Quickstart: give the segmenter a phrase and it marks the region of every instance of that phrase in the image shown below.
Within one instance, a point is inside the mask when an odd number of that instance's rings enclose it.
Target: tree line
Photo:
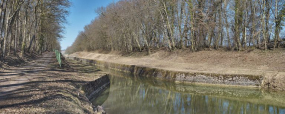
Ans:
[[[284,46],[284,34],[282,34],[282,27],[284,27],[285,7],[285,0],[121,0],[116,3],[113,3],[106,7],[102,7],[96,10],[99,15],[90,24],[85,26],[83,31],[80,32],[71,47],[68,47],[66,51],[69,53],[80,51],[91,51],[99,49],[108,50],[113,50],[130,52],[135,51],[146,51],[150,53],[151,49],[166,48],[171,51],[177,49],[183,49],[187,48],[193,51],[198,51],[207,48],[219,49],[220,48],[226,48],[230,50],[245,50],[249,48],[257,48],[265,50],[279,48]]]
[[[62,38],[63,25],[66,21],[65,17],[69,12],[65,9],[70,6],[70,2],[67,0],[0,0],[0,48],[1,58],[5,58],[8,54],[15,54],[23,56],[24,52],[32,52],[41,53],[45,51],[56,49],[60,49],[59,39]]]

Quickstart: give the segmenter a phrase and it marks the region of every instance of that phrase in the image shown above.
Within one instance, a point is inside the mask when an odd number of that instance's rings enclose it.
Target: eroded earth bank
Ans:
[[[138,75],[149,77],[155,77],[179,82],[202,83],[212,84],[241,86],[252,87],[257,87],[268,88],[276,90],[285,90],[285,58],[285,50],[268,51],[268,52],[258,50],[237,52],[219,51],[206,51],[194,52],[177,50],[173,52],[168,52],[161,50],[152,53],[151,55],[145,55],[145,53],[132,53],[124,54],[117,52],[102,52],[98,51],[94,52],[78,52],[67,56],[72,59],[76,59],[83,62],[97,65],[103,67],[132,73]]]

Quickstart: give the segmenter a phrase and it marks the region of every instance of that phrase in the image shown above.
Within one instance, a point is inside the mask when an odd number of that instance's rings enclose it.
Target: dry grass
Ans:
[[[188,50],[178,50],[171,52],[160,50],[146,56],[144,52],[139,53],[135,53],[125,54],[122,57],[122,53],[118,52],[108,52],[100,53],[100,51],[94,52],[79,52],[69,55],[71,56],[75,56],[83,58],[93,59],[112,62],[117,63],[130,64],[151,67],[159,68],[164,69],[181,71],[200,72],[222,73],[239,74],[250,74],[261,75],[265,72],[285,72],[285,49],[278,49],[280,50],[268,51],[257,50],[249,51],[243,51],[239,52],[233,51],[228,51],[218,50],[206,51],[192,52]]]

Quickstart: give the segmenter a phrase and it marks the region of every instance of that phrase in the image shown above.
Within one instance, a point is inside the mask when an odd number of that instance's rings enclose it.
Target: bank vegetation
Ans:
[[[265,50],[269,49],[284,48],[285,35],[281,28],[284,27],[285,7],[285,0],[121,0],[106,7],[100,8],[96,10],[99,16],[94,19],[90,24],[85,26],[84,30],[79,33],[76,40],[70,48],[65,52],[70,53],[81,51],[92,51],[100,49],[107,50],[111,50],[128,52],[141,51],[145,51],[150,54],[152,49],[159,49],[163,48],[171,51],[177,49],[188,49],[193,51],[197,51],[210,48],[213,49],[224,49],[240,51],[250,49],[260,49]]]
[[[65,9],[70,6],[70,2],[67,0],[0,0],[0,49],[1,59],[5,58],[5,57],[10,55],[10,54],[23,56],[26,52],[41,53],[44,51],[51,51],[54,49],[60,49],[59,41],[62,36],[63,29],[63,25],[66,21],[65,17],[69,12]]]

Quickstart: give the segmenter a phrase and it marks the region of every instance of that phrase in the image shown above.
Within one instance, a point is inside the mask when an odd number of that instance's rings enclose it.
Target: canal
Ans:
[[[265,90],[261,90],[257,88],[245,88],[231,87],[219,86],[184,84],[179,84],[172,82],[140,77],[136,77],[126,74],[119,73],[111,76],[109,76],[110,80],[110,87],[95,98],[91,99],[91,101],[95,106],[102,105],[107,113],[112,114],[182,114],[214,114],[212,113],[221,114],[268,114],[266,113],[275,114],[285,114],[285,96],[284,92],[274,92]]]

